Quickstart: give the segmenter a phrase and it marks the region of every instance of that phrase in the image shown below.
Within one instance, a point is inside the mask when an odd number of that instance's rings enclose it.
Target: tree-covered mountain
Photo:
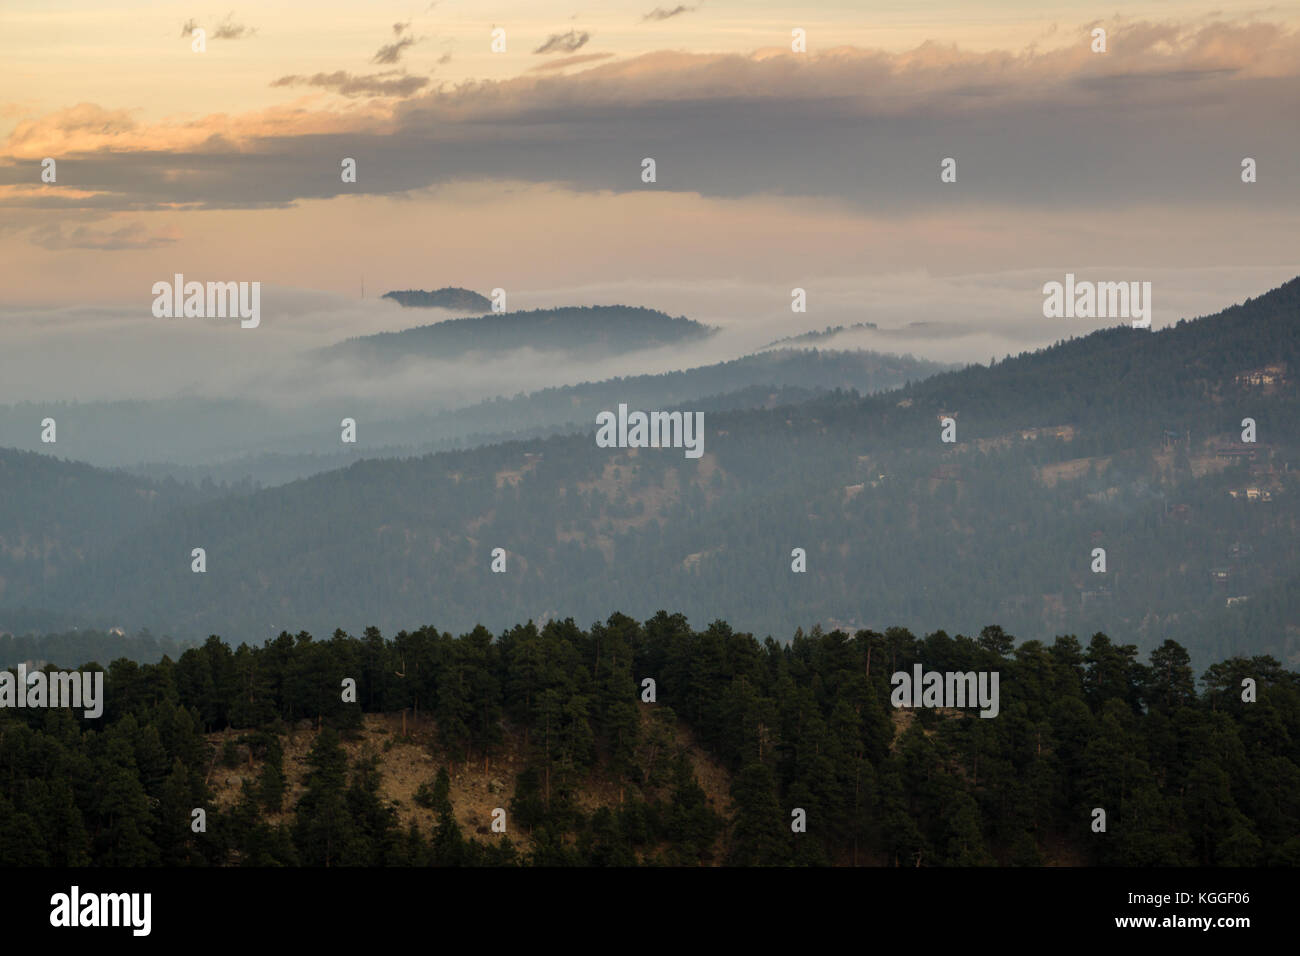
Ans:
[[[872,322],[861,322],[847,327],[843,326],[828,326],[821,331],[814,330],[796,335],[779,338],[762,348],[766,349],[799,345],[805,345],[830,339],[843,332],[874,330],[878,328],[877,324]]]
[[[1299,458],[1300,280],[1222,313],[1155,332],[1112,328],[999,363],[941,374],[882,395],[836,393],[792,406],[706,413],[703,457],[687,459],[680,448],[597,448],[593,431],[404,460],[374,460],[248,496],[183,507],[86,554],[46,583],[49,607],[112,614],[120,625],[188,638],[217,632],[257,642],[289,626],[401,629],[432,618],[459,629],[567,614],[594,620],[612,603],[647,616],[670,594],[692,616],[720,615],[758,633],[781,633],[807,621],[877,628],[904,618],[928,629],[998,620],[1026,638],[1099,631],[1149,650],[1172,638],[1184,643],[1198,661],[1264,653],[1295,662],[1300,626],[1285,588],[1300,572],[1295,463]],[[207,573],[190,571],[193,547],[207,549]],[[1258,443],[1241,445],[1244,418],[1257,422]],[[956,443],[941,442],[942,417],[956,421]],[[806,552],[806,573],[792,571],[796,547]],[[506,553],[505,573],[491,570],[497,548]],[[12,596],[10,606],[35,605],[30,592]],[[1105,551],[1105,571],[1095,574],[1097,548]]]
[[[474,311],[485,312],[491,309],[491,300],[479,293],[459,287],[445,287],[433,291],[415,290],[396,290],[385,293],[382,297],[392,299],[404,307],[425,308],[439,308],[458,311]]]
[[[354,338],[324,350],[325,356],[355,358],[377,361],[393,361],[412,356],[445,359],[473,353],[498,353],[521,349],[562,352],[577,356],[610,355],[671,345],[683,345],[709,338],[717,330],[682,316],[674,317],[653,309],[620,305],[542,309],[522,312],[489,313],[478,317],[450,319],[430,325]]]
[[[29,452],[0,448],[0,605],[11,609],[0,615],[0,630],[24,631],[32,625],[47,626],[73,609],[53,607],[47,588],[62,575],[75,572],[90,552],[113,548],[114,543],[184,506],[220,497],[231,492],[208,483],[197,485],[172,481],[151,482],[131,475],[100,470],[87,465]],[[24,603],[45,611],[25,619]]]
[[[1151,652],[1148,663],[1104,634],[1020,642],[995,625],[973,637],[903,630],[795,633],[790,641],[760,641],[718,619],[701,630],[662,610],[642,623],[618,613],[583,630],[569,619],[459,635],[426,626],[385,639],[377,629],[322,640],[302,631],[235,648],[215,636],[178,657],[140,666],[120,658],[107,669],[101,719],[66,708],[0,708],[0,866],[378,866],[878,865],[883,866],[1089,865],[1294,866],[1300,863],[1300,676],[1267,657],[1234,658],[1209,665],[1198,690],[1186,650],[1170,640]],[[983,720],[977,708],[895,708],[890,676],[917,666],[936,672],[998,672],[999,715]],[[194,807],[206,811],[202,833],[191,827]],[[1093,830],[1098,807],[1106,812],[1105,832]]]
[[[408,435],[423,433],[444,439],[462,440],[461,447],[520,438],[541,437],[558,432],[586,431],[600,411],[625,403],[637,407],[672,409],[691,403],[717,411],[769,406],[775,401],[796,402],[838,389],[852,389],[870,393],[892,389],[951,368],[939,363],[902,356],[863,351],[828,351],[785,349],[687,369],[585,382],[489,399],[473,405],[424,416],[367,424],[367,441],[383,450],[377,457],[389,457]],[[409,455],[434,450],[409,443],[401,453]],[[544,428],[544,434],[528,434]]]

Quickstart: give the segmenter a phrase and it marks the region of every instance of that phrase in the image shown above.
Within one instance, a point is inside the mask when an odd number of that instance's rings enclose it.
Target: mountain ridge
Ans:
[[[615,354],[702,340],[714,335],[718,330],[682,316],[673,317],[664,312],[640,306],[609,305],[603,306],[570,306],[515,312],[490,313],[475,317],[453,318],[396,332],[383,332],[351,338],[321,351],[328,357],[349,356],[388,361],[417,354],[426,357],[452,358],[474,352],[514,350],[524,348],[586,356]]]

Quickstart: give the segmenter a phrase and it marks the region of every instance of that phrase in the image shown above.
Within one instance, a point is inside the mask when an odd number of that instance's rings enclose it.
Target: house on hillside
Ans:
[[[1274,364],[1257,369],[1249,370],[1235,376],[1236,384],[1249,387],[1259,387],[1285,383],[1285,366],[1280,364]]]
[[[1099,587],[1082,588],[1080,598],[1082,607],[1086,608],[1093,604],[1110,602],[1113,598],[1113,589],[1108,585],[1097,586]]]
[[[1226,446],[1222,446],[1216,449],[1215,454],[1216,459],[1229,461],[1236,460],[1255,460],[1260,447],[1253,443],[1233,443]]]

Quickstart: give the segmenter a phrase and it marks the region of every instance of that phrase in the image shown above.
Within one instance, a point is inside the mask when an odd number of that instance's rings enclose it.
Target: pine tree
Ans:
[[[731,795],[734,809],[731,858],[730,862],[737,865],[779,865],[788,862],[789,847],[786,835],[789,831],[789,823],[778,802],[775,777],[765,764],[753,763],[744,768],[733,781]]]
[[[349,811],[345,794],[347,758],[340,745],[337,732],[327,725],[318,735],[305,761],[311,769],[306,780],[306,788],[295,808],[294,843],[303,866],[340,866],[341,861],[355,858],[353,847],[357,840],[355,823]]]
[[[267,740],[264,764],[258,778],[258,797],[266,812],[277,813],[281,811],[286,788],[286,784],[283,767],[283,750],[278,735],[271,734]]]

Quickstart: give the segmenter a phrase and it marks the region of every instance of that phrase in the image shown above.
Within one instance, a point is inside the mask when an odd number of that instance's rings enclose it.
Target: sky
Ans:
[[[375,297],[391,288],[506,288],[510,309],[620,302],[684,314],[727,330],[705,353],[655,357],[664,368],[724,360],[781,335],[870,321],[886,331],[855,344],[949,361],[986,361],[1115,322],[1043,318],[1043,284],[1071,274],[1097,281],[1151,281],[1155,328],[1257,295],[1300,273],[1300,4],[957,2],[572,2],[261,3],[241,6],[5,0],[0,11],[0,349],[7,358],[0,399],[165,395],[181,389],[252,387],[298,349],[425,322]],[[151,286],[178,273],[197,280],[260,281],[267,290],[259,330],[153,318]],[[807,313],[790,312],[792,288],[807,290]],[[356,160],[357,182],[341,181],[342,159]],[[956,159],[956,182],[940,181],[943,159]],[[1241,182],[1244,158],[1255,159],[1257,181]],[[644,158],[656,160],[656,182],[642,182]],[[56,182],[42,182],[43,159],[56,161]],[[1106,52],[1093,51],[1095,28],[1106,30]],[[794,29],[806,32],[806,50],[791,50]],[[505,31],[505,52],[491,51],[496,28]]]

